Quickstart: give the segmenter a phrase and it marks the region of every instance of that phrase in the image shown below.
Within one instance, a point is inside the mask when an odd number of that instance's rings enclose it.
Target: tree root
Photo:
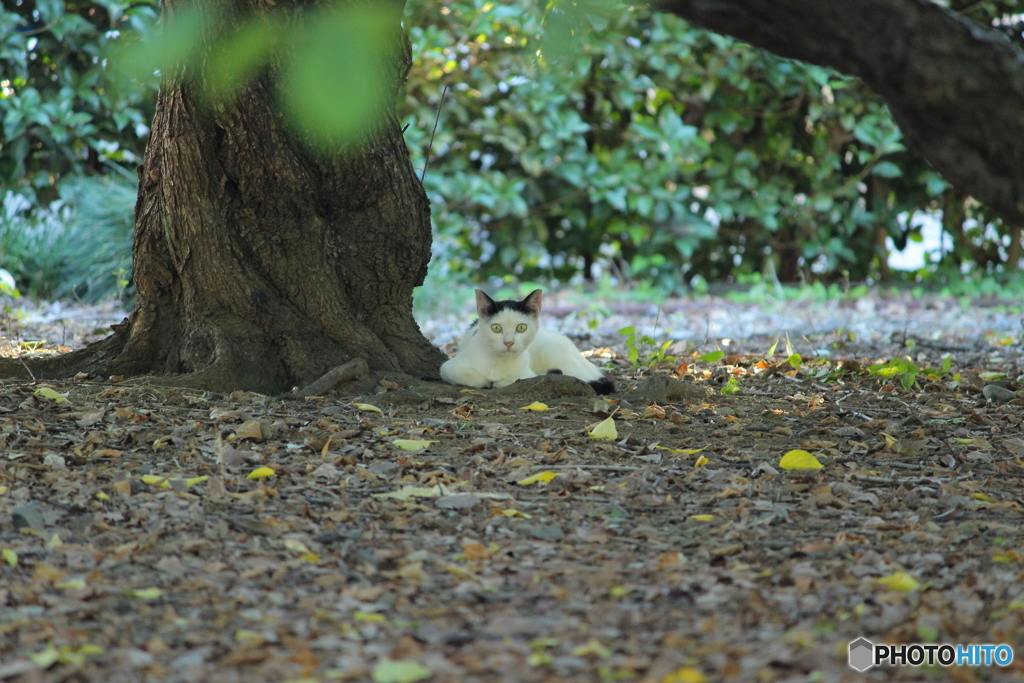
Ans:
[[[368,374],[369,370],[368,364],[361,358],[356,358],[342,365],[335,367],[303,389],[294,391],[287,394],[287,398],[300,399],[312,396],[322,395],[329,391],[339,384],[354,379],[362,377]]]

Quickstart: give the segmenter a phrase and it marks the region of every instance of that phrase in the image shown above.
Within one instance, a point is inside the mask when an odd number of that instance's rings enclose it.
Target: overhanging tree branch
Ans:
[[[730,35],[784,57],[824,65],[860,78],[886,101],[906,139],[954,187],[981,200],[1013,224],[1024,224],[1024,52],[1002,35],[926,0],[659,0],[653,5],[718,33]]]

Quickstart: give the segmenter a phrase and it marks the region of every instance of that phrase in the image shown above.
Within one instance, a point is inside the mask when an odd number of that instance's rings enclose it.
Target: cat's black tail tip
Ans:
[[[613,381],[603,376],[602,378],[588,382],[593,387],[597,394],[602,395],[610,394],[616,391],[616,387]]]

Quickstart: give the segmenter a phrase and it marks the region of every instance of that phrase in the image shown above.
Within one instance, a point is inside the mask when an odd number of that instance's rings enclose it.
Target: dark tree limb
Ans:
[[[997,31],[981,26],[927,0],[659,0],[653,5],[710,30],[730,35],[784,57],[825,65],[860,78],[887,102],[907,141],[955,188],[984,202],[1012,224],[1024,224],[1024,52]]]

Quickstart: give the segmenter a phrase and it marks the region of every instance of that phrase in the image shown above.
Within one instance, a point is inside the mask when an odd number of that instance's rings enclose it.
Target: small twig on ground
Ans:
[[[941,485],[942,481],[932,477],[920,477],[903,479],[861,475],[852,475],[853,479],[861,482],[882,485],[891,485],[895,486],[904,485],[918,486],[925,485]]]
[[[334,368],[302,390],[294,391],[289,394],[288,398],[303,398],[321,395],[331,390],[340,383],[364,376],[370,371],[365,360],[358,358]]]
[[[34,374],[27,364],[20,358],[18,358],[19,362],[23,365],[33,381],[36,381],[36,378]]]
[[[987,476],[1002,477],[1024,478],[1024,473],[1009,471],[998,472],[993,470],[975,470],[974,473]]]
[[[970,346],[946,344],[930,341],[914,337],[917,346],[940,351],[955,352],[967,352],[976,350],[976,348]]]
[[[424,160],[424,165],[421,176],[421,185],[424,180],[429,161],[434,137],[447,90],[447,86],[444,86],[440,100],[437,114]]]
[[[598,470],[621,471],[634,471],[648,468],[644,468],[633,466],[610,466],[588,465],[583,463],[572,465],[555,465],[537,466],[537,469],[589,469]]]
[[[933,466],[912,463],[894,462],[886,462],[884,466],[890,467],[907,469],[912,470],[933,469]]]

